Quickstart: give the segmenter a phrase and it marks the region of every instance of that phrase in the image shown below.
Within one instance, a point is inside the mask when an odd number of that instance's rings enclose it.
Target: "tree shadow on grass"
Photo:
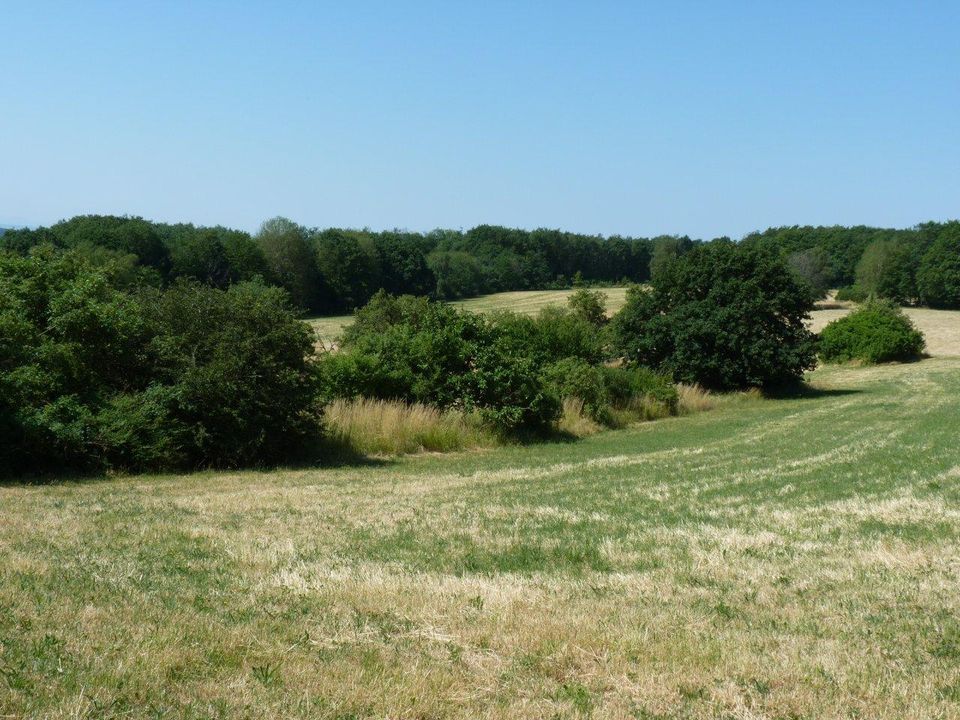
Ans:
[[[763,394],[766,398],[779,400],[798,399],[815,399],[833,397],[841,397],[851,395],[862,394],[864,390],[853,388],[822,388],[803,383],[794,384],[765,390]]]
[[[387,467],[396,463],[396,458],[380,458],[363,455],[347,444],[330,438],[322,438],[297,457],[282,463],[270,463],[233,467],[202,466],[147,470],[140,472],[130,472],[123,470],[98,470],[80,471],[73,469],[40,471],[15,475],[0,475],[0,488],[29,487],[70,484],[93,484],[131,478],[170,478],[215,473],[257,472],[262,473],[349,468],[376,468]]]

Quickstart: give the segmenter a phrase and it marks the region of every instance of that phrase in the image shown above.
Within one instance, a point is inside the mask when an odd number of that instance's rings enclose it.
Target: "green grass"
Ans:
[[[0,717],[623,718],[951,718],[960,716],[960,443],[960,359],[937,358],[910,365],[822,369],[811,376],[819,392],[799,399],[764,400],[744,396],[702,413],[594,435],[580,442],[502,448],[323,469],[135,477],[0,488]]]

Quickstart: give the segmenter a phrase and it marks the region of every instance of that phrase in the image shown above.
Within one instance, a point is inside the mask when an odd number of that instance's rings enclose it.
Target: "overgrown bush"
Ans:
[[[193,283],[179,283],[164,292],[151,287],[129,292],[116,287],[110,262],[95,267],[83,253],[38,246],[26,255],[0,254],[0,468],[11,473],[69,470],[138,469],[244,465],[283,460],[317,434],[319,413],[315,403],[314,376],[310,362],[312,340],[309,330],[292,313],[284,291],[252,283],[237,285],[223,291]]]
[[[501,338],[517,351],[531,355],[545,365],[571,356],[592,364],[600,363],[605,356],[604,339],[599,327],[578,313],[559,307],[545,307],[534,317],[511,312],[503,312],[492,315],[491,320]]]
[[[859,303],[867,301],[868,296],[867,292],[860,287],[854,285],[852,286],[844,287],[837,290],[835,297],[836,300],[842,302],[854,302]]]
[[[670,377],[643,367],[603,367],[602,370],[608,402],[616,408],[626,408],[639,399],[646,399],[662,403],[672,413],[676,412],[678,405],[678,390]]]
[[[563,399],[576,398],[582,402],[582,408],[595,422],[609,422],[609,396],[603,368],[590,364],[579,358],[568,357],[546,366],[543,373],[544,380],[557,396]]]
[[[185,280],[149,300],[150,314],[158,331],[149,348],[156,360],[151,384],[169,386],[172,399],[168,406],[171,420],[183,430],[184,441],[182,452],[186,465],[244,466],[289,460],[319,432],[316,378],[311,362],[313,337],[308,327],[297,319],[285,291],[253,282],[235,284],[223,292]]]
[[[867,363],[875,363],[914,359],[922,353],[925,343],[922,333],[915,328],[910,320],[898,307],[887,301],[872,301],[844,317],[830,323],[821,331],[819,352],[822,361],[836,363],[857,360]]]
[[[326,397],[369,397],[427,404],[436,407],[475,410],[492,425],[501,431],[537,430],[550,424],[559,415],[559,400],[541,380],[542,354],[488,318],[458,310],[448,305],[410,296],[395,297],[381,291],[356,313],[355,322],[344,334],[341,351],[325,356],[320,365],[321,382]]]
[[[694,249],[672,261],[654,277],[652,292],[641,288],[629,289],[627,303],[612,320],[614,347],[632,364],[651,367],[670,374],[677,382],[698,383],[710,389],[727,390],[750,387],[766,387],[797,381],[815,362],[814,338],[804,325],[814,302],[808,288],[796,280],[778,253],[759,246],[717,241]]]
[[[568,306],[574,314],[595,326],[600,327],[606,324],[608,320],[606,313],[606,295],[600,291],[593,291],[581,287],[568,297]]]

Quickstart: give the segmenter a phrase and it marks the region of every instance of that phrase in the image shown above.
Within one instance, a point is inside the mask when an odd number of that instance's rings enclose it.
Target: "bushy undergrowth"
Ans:
[[[539,354],[527,344],[517,342],[490,319],[455,309],[448,305],[410,296],[395,297],[380,292],[363,308],[357,312],[354,324],[344,334],[341,350],[325,357],[320,366],[321,383],[326,397],[365,397],[425,404],[444,409],[458,409],[477,413],[491,426],[502,432],[539,431],[549,427],[560,415],[560,399],[548,390],[540,377],[541,361]]]
[[[315,403],[314,376],[309,363],[312,342],[309,330],[296,318],[282,289],[242,282],[224,291],[183,280],[163,291],[150,287],[119,289],[111,262],[96,267],[83,255],[41,246],[25,256],[0,252],[0,456],[0,468],[10,473],[62,470],[146,469],[259,464],[289,459],[318,434],[319,413]]]
[[[844,317],[829,323],[820,334],[819,355],[824,362],[837,363],[856,360],[867,364],[915,359],[922,353],[925,346],[923,335],[897,306],[887,301],[872,301]]]
[[[428,406],[443,411],[461,411],[480,418],[489,429],[508,434],[549,431],[559,419],[562,430],[574,414],[583,416],[594,424],[612,427],[678,413],[678,393],[669,377],[641,368],[612,368],[602,365],[606,352],[602,303],[587,292],[580,295],[573,309],[549,308],[532,317],[507,312],[486,317],[463,312],[443,304],[409,296],[393,297],[382,292],[356,314],[355,322],[344,334],[340,351],[326,355],[318,366],[325,398],[374,399]]]
[[[568,357],[546,366],[543,373],[544,380],[557,396],[566,399],[576,398],[580,403],[580,409],[596,422],[608,423],[610,418],[609,408],[610,404],[610,397],[603,368],[595,365],[591,365],[580,358]]]
[[[867,292],[857,286],[849,286],[838,289],[835,296],[835,300],[842,302],[855,302],[859,303],[867,300],[868,296]]]

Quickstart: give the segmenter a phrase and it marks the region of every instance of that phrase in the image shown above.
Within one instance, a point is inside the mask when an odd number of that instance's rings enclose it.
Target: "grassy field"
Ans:
[[[475,312],[491,312],[501,310],[511,310],[522,313],[535,314],[542,308],[553,305],[566,305],[567,298],[576,291],[574,289],[545,291],[520,291],[499,293],[453,302],[453,305]],[[329,346],[352,320],[352,315],[313,318],[309,321],[325,344]],[[625,301],[626,295],[626,287],[599,288],[607,296],[608,310],[611,314],[621,308]]]
[[[326,469],[133,477],[35,487],[0,486],[0,717],[139,718],[948,718],[960,717],[960,365],[960,359],[936,358],[910,365],[819,370],[811,376],[819,392],[800,399],[740,399],[708,412],[596,435],[580,442],[498,449]]]

